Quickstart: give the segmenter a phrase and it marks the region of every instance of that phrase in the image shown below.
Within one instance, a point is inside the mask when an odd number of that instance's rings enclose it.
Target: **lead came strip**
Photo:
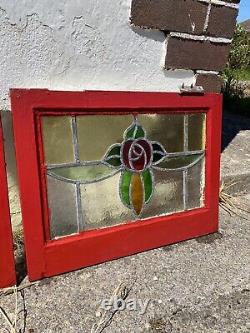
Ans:
[[[76,163],[80,163],[79,154],[78,136],[77,130],[77,126],[76,117],[74,117],[76,116],[72,117],[72,128],[73,144],[75,160]]]
[[[188,174],[187,169],[183,171],[183,203],[184,211],[187,210],[187,199],[188,201],[187,195],[188,197],[187,190],[187,176]]]
[[[79,233],[82,229],[83,231],[83,221],[82,204],[81,191],[80,182],[76,182],[76,197],[77,213],[77,217],[78,231]],[[73,116],[71,126],[72,124],[72,133],[73,143],[74,155],[76,164],[80,164],[79,153],[78,135],[77,130],[77,125],[76,118],[77,117]]]
[[[81,193],[81,186],[79,182],[76,183],[76,187],[77,207],[77,216],[78,228],[78,232],[82,231],[84,229],[83,216],[82,202]]]
[[[187,190],[188,185],[187,183],[187,179],[188,173],[186,168],[183,172],[183,202],[184,210],[188,209],[187,208],[187,196],[188,188]],[[188,115],[184,115],[184,152],[187,152],[188,150],[188,140],[189,130],[188,125],[189,117]]]

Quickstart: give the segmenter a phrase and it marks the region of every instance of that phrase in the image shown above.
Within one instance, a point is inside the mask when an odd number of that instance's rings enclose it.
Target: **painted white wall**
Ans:
[[[131,0],[0,0],[0,110],[6,110],[10,108],[8,93],[10,87],[36,87],[60,90],[129,90],[152,91],[178,91],[182,83],[189,84],[194,83],[195,79],[191,71],[164,71],[161,60],[164,56],[165,40],[164,34],[158,31],[147,31],[131,27],[129,21]]]

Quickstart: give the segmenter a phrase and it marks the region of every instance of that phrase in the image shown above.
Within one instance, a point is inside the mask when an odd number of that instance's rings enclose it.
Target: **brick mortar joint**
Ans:
[[[239,9],[239,4],[232,3],[226,2],[228,1],[216,0],[198,0],[198,2],[205,3],[213,5],[217,5],[231,8],[235,9]]]
[[[201,41],[203,42],[208,41],[213,43],[224,44],[231,44],[232,40],[232,39],[225,38],[221,37],[213,37],[202,35],[195,35],[186,33],[176,32],[170,32],[168,36],[176,38],[191,40],[197,41]]]

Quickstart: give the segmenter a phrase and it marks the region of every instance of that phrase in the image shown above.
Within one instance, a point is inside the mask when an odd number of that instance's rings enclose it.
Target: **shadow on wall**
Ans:
[[[5,156],[7,168],[7,172],[9,193],[9,197],[11,217],[12,224],[14,232],[21,229],[21,221],[22,223],[21,214],[18,186],[18,180],[17,176],[16,163],[14,141],[12,120],[12,116],[11,112],[7,111],[1,111],[1,117],[3,126],[4,138],[4,142]]]
[[[164,43],[166,39],[166,35],[165,33],[158,30],[154,30],[152,29],[148,30],[137,27],[132,25],[131,28],[133,32],[141,36],[142,37],[146,38],[151,39],[158,42]]]
[[[5,153],[6,163],[8,166],[8,172],[11,176],[11,180],[10,178],[11,183],[8,185],[12,185],[12,183],[16,183],[17,181],[16,163],[15,156],[14,140],[13,133],[12,115],[11,112],[7,111],[2,111],[1,113],[1,117],[3,125],[4,136],[5,146]]]

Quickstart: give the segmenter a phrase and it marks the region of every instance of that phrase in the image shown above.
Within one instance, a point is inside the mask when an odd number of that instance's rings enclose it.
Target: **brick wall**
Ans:
[[[229,55],[231,40],[233,36],[240,0],[136,0],[132,0],[131,15],[131,24],[146,29],[157,29],[165,32],[166,36],[166,54],[165,69],[191,69],[196,73],[197,85],[201,85],[208,92],[220,92],[221,88],[221,80],[218,75],[225,67]]]

